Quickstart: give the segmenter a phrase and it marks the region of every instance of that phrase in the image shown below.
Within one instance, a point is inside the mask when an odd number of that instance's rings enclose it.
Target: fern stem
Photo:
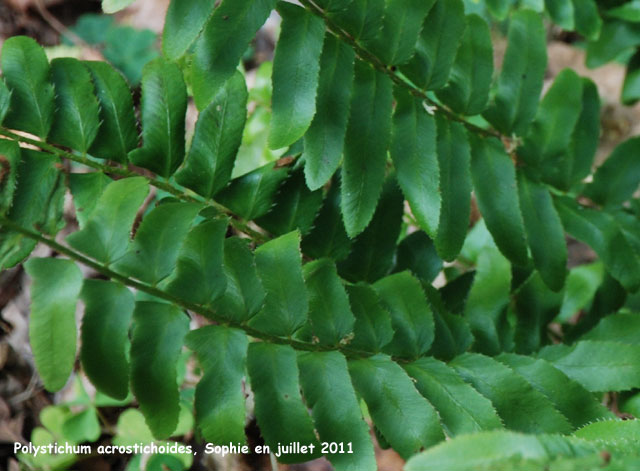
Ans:
[[[16,232],[47,246],[56,252],[65,256],[92,269],[110,279],[121,283],[129,287],[167,301],[187,311],[191,311],[212,320],[218,324],[242,330],[251,337],[275,344],[288,345],[297,350],[318,352],[340,350],[346,357],[368,357],[373,355],[374,353],[351,349],[343,345],[335,346],[324,346],[298,340],[270,335],[255,329],[245,324],[222,318],[211,308],[193,303],[179,298],[157,288],[143,283],[116,272],[70,248],[61,244],[50,238],[21,226],[4,216],[0,216],[0,227]]]
[[[103,172],[124,177],[137,177],[142,176],[153,186],[166,192],[183,201],[201,203],[212,207],[219,212],[231,216],[230,224],[238,231],[250,236],[255,241],[260,242],[266,242],[270,237],[249,227],[248,223],[238,218],[231,210],[211,199],[204,198],[194,193],[182,191],[171,184],[154,177],[130,170],[122,167],[104,164],[91,159],[84,155],[77,155],[59,148],[46,142],[34,139],[17,134],[6,128],[0,126],[0,135],[15,141],[37,147],[43,151],[64,159],[78,163]]]
[[[424,101],[436,112],[443,114],[450,120],[458,122],[465,126],[468,130],[474,133],[489,137],[495,137],[505,142],[509,142],[511,138],[507,137],[492,129],[486,129],[471,123],[441,104],[434,101],[430,98],[425,91],[415,86],[406,79],[397,73],[396,68],[385,64],[376,56],[361,46],[350,34],[340,27],[336,25],[322,8],[315,4],[313,0],[299,0],[302,5],[313,14],[321,18],[327,26],[329,32],[352,47],[360,59],[368,63],[377,70],[387,75],[395,84],[408,90],[413,96]]]

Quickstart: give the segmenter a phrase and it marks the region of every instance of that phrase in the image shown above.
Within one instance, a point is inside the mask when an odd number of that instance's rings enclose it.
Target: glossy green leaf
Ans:
[[[512,262],[517,265],[526,265],[528,256],[525,240],[525,234],[519,201],[514,163],[506,152],[501,142],[494,138],[481,138],[473,136],[471,140],[472,157],[471,162],[471,173],[478,205],[487,227],[500,251]]]
[[[585,442],[556,435],[526,435],[510,431],[490,431],[475,434],[471,434],[445,442],[412,458],[405,467],[406,471],[469,471],[473,470],[494,471],[523,470],[530,471],[546,469],[560,470],[568,469],[572,471],[576,468],[550,468],[549,463],[553,458],[567,456],[583,456],[597,453],[597,448]],[[599,459],[597,467],[602,464]]]
[[[397,174],[397,178],[413,214],[420,226],[429,236],[434,237],[437,230],[441,204],[440,191],[440,174],[438,166],[438,158],[436,150],[436,126],[434,118],[426,112],[421,102],[404,89],[396,88],[395,95],[396,105],[393,120],[392,141],[390,151]]]
[[[50,67],[43,48],[37,44],[34,39],[23,36],[14,36],[4,41],[0,61],[4,79],[11,93],[11,98],[9,111],[4,121],[8,127],[26,131],[36,135],[42,138],[46,138],[52,125],[54,112],[54,90],[50,82]]]
[[[593,0],[572,0],[574,5],[575,24],[576,30],[588,39],[592,41],[596,40],[599,38],[603,22],[600,16],[597,2]]]
[[[246,321],[258,312],[262,306],[265,295],[263,287],[258,275],[253,255],[249,248],[246,240],[235,237],[224,239],[224,271],[226,278],[226,289],[223,295],[215,301],[215,312],[222,317],[239,323]]]
[[[91,74],[100,106],[100,127],[96,137],[89,151],[91,155],[119,162],[126,162],[128,153],[138,145],[138,136],[133,101],[130,90],[122,74],[105,62],[94,61],[96,62],[84,62]]]
[[[195,400],[195,410],[197,425],[206,441],[214,444],[233,443],[245,443],[245,398],[243,392],[243,382],[248,345],[248,339],[242,331],[215,325],[209,325],[190,332],[186,338],[186,345],[197,353],[199,364],[205,372],[196,387]]]
[[[400,455],[406,459],[424,447],[430,446],[444,439],[444,436],[437,413],[431,404],[418,393],[412,381],[397,363],[393,362],[389,356],[379,354],[368,358],[349,361],[349,372],[356,390],[366,403],[374,423],[383,436]]]
[[[273,335],[290,336],[306,322],[309,305],[309,298],[304,282],[301,263],[300,242],[300,236],[298,232],[292,232],[261,245],[255,252],[255,259],[258,272],[266,293],[264,307],[251,321],[251,326],[259,330]]]
[[[636,52],[632,58],[628,62],[621,98],[622,103],[626,105],[634,105],[640,98],[640,55]]]
[[[568,433],[573,429],[567,418],[560,413],[549,399],[530,385],[526,380],[512,370],[493,359],[479,354],[465,354],[451,361],[450,366],[454,367],[464,380],[471,384],[475,389],[492,402],[507,428],[526,433]]]
[[[471,193],[472,189],[471,174],[471,152],[465,128],[460,124],[438,117],[436,121],[437,125],[437,151],[440,175],[441,207],[437,233],[434,242],[439,255],[446,261],[451,261],[456,258],[462,248],[467,232],[471,210]]]
[[[465,305],[464,315],[468,322],[475,337],[475,350],[493,355],[503,350],[503,340],[501,332],[505,322],[504,311],[509,302],[509,296],[511,284],[511,272],[509,262],[494,248],[487,248],[481,252],[477,261],[477,267],[472,286]]]
[[[571,31],[575,29],[575,13],[573,0],[545,0],[545,7],[554,23],[564,29]]]
[[[98,132],[99,122],[99,103],[96,97],[90,73],[80,61],[72,58],[58,58],[51,61],[51,75],[55,90],[55,101],[56,111],[49,137],[51,141],[74,149],[83,153],[87,152],[94,140]]]
[[[453,369],[449,368],[446,364],[432,358],[422,358],[417,361],[404,366],[404,368],[415,381],[415,386],[422,395],[435,407],[439,414],[448,437],[485,430],[495,429],[504,427],[490,401],[461,379]]]
[[[624,313],[617,313],[617,314],[604,317],[596,326],[580,338],[586,340],[613,341],[637,345],[640,345],[640,317],[638,314]]]
[[[278,11],[282,19],[282,30],[276,47],[273,70],[273,78],[272,117],[269,138],[269,148],[277,149],[289,146],[302,137],[311,124],[314,114],[320,67],[320,59],[326,26],[322,20],[303,8],[286,2],[279,2]]]
[[[561,308],[558,318],[559,322],[565,322],[581,310],[585,308],[590,304],[603,280],[603,265],[600,261],[595,263],[582,265],[571,269],[568,275]]]
[[[441,360],[448,361],[456,356],[465,352],[470,348],[474,340],[469,323],[463,316],[451,313],[448,308],[444,303],[440,292],[423,281],[423,288],[433,312],[435,330],[434,341],[428,353],[434,357]]]
[[[380,297],[381,302],[390,312],[393,328],[395,332],[392,342],[385,347],[385,352],[395,356],[410,358],[417,358],[428,351],[434,339],[434,327],[433,314],[426,300],[425,295],[419,282],[407,272],[402,272],[384,278],[375,283],[374,287]]]
[[[561,189],[567,190],[574,184],[578,182],[591,173],[591,169],[599,142],[600,134],[600,100],[595,83],[588,79],[582,78],[582,87],[581,112],[572,134],[571,140],[565,152],[550,160],[542,169],[542,179]]]
[[[108,265],[119,259],[126,251],[126,247],[135,217],[149,190],[148,184],[144,178],[139,177],[117,180],[108,185],[98,200],[89,218],[82,229],[71,234],[67,238],[67,243],[77,250],[95,259]]]
[[[9,219],[25,228],[38,231],[50,235],[55,235],[65,224],[63,218],[65,187],[63,177],[58,167],[59,159],[48,154],[26,149],[21,149],[21,159],[18,166],[16,185],[14,193],[13,203],[7,215]],[[36,247],[36,241],[21,234],[3,229],[0,232],[0,268],[10,268],[21,262]]]
[[[585,340],[577,343],[572,346],[562,345],[557,345],[546,347],[540,351],[539,357],[548,361],[569,377],[584,386],[587,390],[595,392],[616,391],[622,391],[640,387],[640,368],[637,359],[640,354],[640,346],[620,343],[615,341],[597,341]]]
[[[436,0],[386,0],[382,27],[375,38],[365,43],[366,47],[387,65],[397,65],[405,63],[413,56],[418,39],[422,29],[424,20],[434,4]]]
[[[531,354],[537,351],[544,345],[549,343],[549,337],[548,324],[553,321],[561,307],[563,300],[563,293],[553,292],[542,280],[539,273],[535,272],[517,289],[513,296],[515,302],[514,309],[516,316],[516,323],[514,335],[515,352],[523,354]]]
[[[389,273],[392,267],[398,237],[400,232],[404,207],[402,195],[394,178],[390,177],[385,183],[380,201],[373,218],[367,228],[354,240],[348,257],[338,265],[340,275],[350,281],[364,281],[373,282]]]
[[[493,46],[491,40],[491,34],[487,22],[477,14],[466,15],[466,26],[451,72],[449,81],[445,87],[437,91],[438,98],[456,112],[466,115],[475,115],[484,111],[487,105],[493,73]]]
[[[382,306],[377,292],[369,284],[361,283],[347,286],[347,290],[352,311],[355,318],[354,329],[354,337],[349,344],[354,348],[374,353],[378,353],[393,339],[393,332],[390,315]]]
[[[337,261],[344,259],[349,253],[352,243],[347,234],[344,226],[340,211],[340,189],[337,181],[334,181],[329,190],[322,206],[313,224],[313,227],[309,234],[304,237],[302,241],[302,248],[304,253],[314,258],[329,257]]]
[[[506,19],[508,13],[514,2],[513,0],[486,0],[486,6],[489,11],[496,19],[501,21]]]
[[[563,69],[556,78],[553,84],[542,100],[528,134],[524,141],[524,145],[518,150],[518,154],[528,165],[537,166],[549,165],[548,160],[560,160],[558,157],[566,153],[573,135],[574,128],[578,121],[581,112],[583,92],[581,78],[571,69]]]
[[[530,180],[522,172],[518,177],[519,198],[529,247],[530,247],[534,264],[546,284],[554,291],[559,291],[564,285],[568,255],[563,226],[553,203],[549,190],[542,185]]]
[[[224,0],[214,11],[196,44],[191,73],[191,83],[197,108],[201,110],[205,109],[213,99],[222,85],[232,76],[255,33],[264,24],[275,5],[275,0],[256,0],[248,2],[239,2],[235,0]]]
[[[451,0],[449,1],[437,1],[431,9],[424,22],[414,57],[401,69],[413,83],[423,89],[436,90],[445,86],[449,78],[456,54],[465,26],[464,5],[462,0]]]
[[[294,230],[299,230],[303,235],[309,232],[322,205],[322,190],[312,191],[307,187],[302,169],[292,171],[291,175],[281,186],[275,198],[274,203],[270,211],[255,222],[274,235],[280,235],[288,233]]]
[[[633,447],[640,439],[640,421],[636,419],[634,420],[605,420],[589,424],[575,432],[575,436],[581,439],[609,448],[618,448],[623,451],[627,447]]]
[[[334,263],[329,259],[324,258],[304,264],[303,270],[306,286],[309,292],[309,312],[310,332],[315,340],[322,345],[337,346],[352,332],[355,319],[350,307],[349,300],[342,282],[337,273]]]
[[[392,83],[388,77],[360,61],[356,61],[355,78],[350,115],[345,144],[345,151],[341,184],[341,203],[343,218],[347,233],[352,238],[364,230],[372,218],[380,196],[385,173],[386,155],[391,133]]]
[[[506,365],[528,381],[534,388],[546,396],[554,405],[571,423],[574,428],[578,428],[590,422],[604,418],[610,418],[614,417],[613,413],[597,401],[595,397],[579,384],[569,378],[559,370],[555,368],[547,361],[526,356],[507,353],[497,356],[497,360]]]
[[[362,43],[373,40],[381,29],[384,21],[385,5],[385,0],[358,0],[349,2],[342,11],[334,11],[330,19],[341,28],[348,32],[352,38]],[[338,3],[342,0],[336,0]]]
[[[408,235],[398,244],[394,272],[399,272],[405,270],[411,271],[413,275],[425,282],[430,283],[435,279],[442,269],[443,263],[436,251],[433,241],[423,231],[418,231]]]
[[[299,442],[302,446],[315,445],[313,450],[307,449],[307,454],[299,453],[282,454],[277,459],[284,463],[307,461],[319,456],[320,448],[315,436],[312,423],[300,394],[299,373],[295,351],[290,346],[270,344],[262,342],[250,344],[248,354],[248,370],[255,399],[255,413],[262,436],[273,452],[277,452],[279,444],[287,445],[293,442]]]
[[[11,99],[11,93],[7,87],[3,79],[0,77],[0,123],[1,125],[9,110]]]
[[[637,158],[637,154],[640,150],[640,138],[632,138],[617,146],[609,157],[596,171],[593,181],[585,190],[585,194],[598,204],[609,206],[618,205],[630,199],[640,186],[640,165]]]
[[[192,228],[186,236],[179,251],[174,275],[169,280],[166,291],[181,299],[201,305],[210,306],[214,300],[224,293],[226,286],[226,277],[223,271],[223,246],[228,224],[227,219],[207,220]]]
[[[191,146],[184,165],[176,174],[176,181],[186,187],[207,198],[211,197],[227,185],[230,179],[238,150],[240,146],[247,115],[247,104],[248,94],[244,77],[240,72],[236,72],[219,90],[209,105],[200,113]]]
[[[135,306],[131,345],[131,384],[133,393],[138,401],[146,422],[156,439],[165,439],[172,435],[178,424],[179,409],[179,394],[176,367],[185,336],[189,329],[189,319],[181,310],[170,304],[154,302],[137,302]]]
[[[46,389],[54,393],[63,388],[73,370],[76,353],[76,323],[75,319],[76,303],[82,287],[83,277],[81,272],[74,262],[68,260],[48,258],[34,258],[25,263],[25,269],[34,282],[31,288],[31,303],[29,321],[29,338],[36,367]]]
[[[185,154],[185,120],[187,105],[187,93],[181,69],[175,64],[167,62],[163,59],[156,59],[146,65],[143,71],[142,86],[142,133],[143,147],[130,152],[129,157],[132,163],[151,170],[161,176],[167,178],[171,176],[182,162]]]
[[[73,173],[68,176],[69,182],[69,186],[73,199],[75,210],[75,215],[81,230],[83,229],[93,212],[101,195],[102,195],[106,188],[113,180],[101,172],[92,172],[88,173]]]
[[[359,405],[349,375],[345,358],[338,352],[319,353],[305,352],[298,355],[298,363],[300,370],[300,380],[305,398],[312,411],[315,426],[322,442],[350,443],[354,453],[331,453],[326,456],[337,471],[345,471],[371,469],[377,467],[368,427],[361,414]],[[334,401],[336,397],[342,398],[339,402]]]
[[[102,6],[104,13],[110,14],[121,10],[125,8],[131,4],[135,0],[102,0]]]
[[[302,158],[305,162],[305,175],[307,184],[311,190],[319,189],[328,181],[335,172],[341,160],[350,108],[351,86],[353,81],[355,53],[351,47],[345,44],[332,35],[326,35],[320,62],[319,81],[316,102],[316,112],[310,127],[304,137],[304,150]]]
[[[271,208],[281,184],[288,176],[288,167],[278,167],[274,164],[270,163],[251,172],[232,180],[230,184],[216,195],[216,200],[230,209],[240,217],[249,220],[265,215]]]
[[[182,243],[186,236],[195,217],[201,209],[201,205],[194,203],[187,203],[169,202],[156,207],[144,217],[140,226],[137,230],[135,238],[122,258],[116,262],[116,270],[139,279],[150,284],[155,285],[170,274],[176,265]]]
[[[621,54],[640,44],[640,23],[636,23],[616,20],[611,20],[604,23],[598,40],[588,42],[587,49],[586,65],[591,68],[599,67],[613,60]]]
[[[604,212],[580,206],[575,202],[567,198],[556,199],[556,207],[567,232],[577,239],[588,244],[598,255],[611,275],[630,291],[635,291],[640,285],[640,268],[639,255],[627,236],[613,216]]]
[[[16,185],[18,174],[18,169],[21,159],[21,151],[17,143],[6,140],[0,140],[0,215],[6,212],[12,207],[14,193],[16,189]]]
[[[215,3],[208,0],[175,0],[170,2],[165,19],[163,34],[162,46],[164,54],[170,59],[174,60],[180,58],[196,40],[202,31],[214,11]]]
[[[530,10],[525,9],[514,12],[510,21],[508,37],[508,44],[494,99],[492,103],[483,116],[495,127],[503,133],[509,135],[513,133],[523,136],[535,114],[542,86],[547,63],[546,50],[546,39],[545,32],[540,15]]]
[[[82,289],[81,297],[85,305],[85,309],[82,325],[82,336],[81,359],[84,371],[88,377],[98,390],[114,398],[122,400],[126,398],[129,392],[129,350],[130,346],[129,329],[134,308],[134,295],[123,285],[101,280],[86,280]]]

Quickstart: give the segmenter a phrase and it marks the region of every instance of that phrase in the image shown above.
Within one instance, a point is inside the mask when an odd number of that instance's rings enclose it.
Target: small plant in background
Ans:
[[[589,58],[609,27],[625,6],[597,4],[594,0],[466,2],[462,0],[302,0],[298,2],[172,0],[167,13],[161,55],[147,62],[141,74],[141,103],[136,108],[125,77],[108,63],[59,58],[49,62],[39,44],[26,37],[8,38],[1,51],[0,112],[0,268],[23,264],[31,280],[30,342],[43,386],[59,392],[79,366],[98,393],[88,395],[76,375],[76,399],[44,410],[31,441],[129,445],[141,442],[247,443],[247,421],[255,418],[261,438],[282,464],[304,462],[324,455],[336,470],[375,470],[374,444],[397,451],[410,471],[635,469],[639,465],[640,421],[619,419],[637,414],[640,395],[640,204],[640,141],[635,137],[620,144],[603,164],[593,170],[600,130],[600,98],[595,83],[565,68],[542,95],[547,61],[545,20],[585,38]],[[251,72],[251,88],[240,65],[254,36],[275,9],[283,20],[274,59]],[[85,41],[123,52],[108,39],[126,36],[106,16],[83,17],[74,30]],[[196,453],[133,456],[127,470],[186,469],[199,459]],[[581,241],[598,259],[568,269],[567,239]],[[83,456],[39,457],[21,454],[26,466],[65,468]],[[612,35],[610,61],[635,44]],[[187,140],[185,119],[192,103],[199,113],[193,134]],[[64,196],[70,193],[76,217],[70,224],[63,216]],[[114,421],[100,415],[108,403],[125,407]],[[494,44],[507,41],[500,67],[494,68]],[[313,448],[280,454],[278,446],[295,442]],[[105,12],[112,13],[132,1],[103,1]],[[50,248],[52,257],[29,257],[38,243]],[[74,313],[83,306],[79,333]],[[497,21],[506,39],[492,32]]]

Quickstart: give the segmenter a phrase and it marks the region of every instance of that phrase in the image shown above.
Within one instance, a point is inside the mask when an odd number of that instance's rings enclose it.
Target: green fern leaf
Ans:
[[[363,45],[372,52],[386,64],[391,65],[397,65],[405,63],[413,56],[424,21],[436,0],[386,0],[382,27],[377,36]]]
[[[386,155],[391,133],[392,91],[392,83],[389,77],[375,70],[361,61],[356,61],[354,89],[351,104],[351,110],[346,137],[341,186],[341,205],[344,223],[348,236],[354,237],[364,230],[373,216],[382,188],[385,172]]]
[[[119,259],[126,251],[131,229],[138,210],[149,192],[148,184],[143,177],[136,177],[119,180],[111,183],[107,186],[95,205],[95,208],[82,229],[69,235],[66,240],[69,245],[79,251],[95,259],[108,265]]]
[[[98,390],[118,400],[124,400],[129,392],[129,376],[130,370],[128,357],[130,345],[129,332],[134,306],[134,296],[125,286],[111,282],[99,280],[85,280],[80,297],[86,306],[82,323],[82,337],[81,358],[83,370]]]
[[[568,433],[572,430],[572,426],[566,417],[556,409],[553,403],[544,395],[535,389],[523,378],[512,370],[493,359],[479,354],[472,354],[468,353],[454,359],[449,365],[455,368],[461,377],[492,402],[507,428],[528,433]]]
[[[199,363],[205,372],[196,387],[195,400],[195,410],[197,425],[206,441],[212,443],[245,443],[246,439],[244,434],[245,418],[245,398],[243,392],[243,381],[248,345],[248,340],[245,334],[241,331],[221,326],[209,325],[190,332],[186,338],[186,345],[196,352]]]
[[[441,208],[437,232],[434,242],[438,253],[444,260],[451,261],[455,259],[462,248],[467,232],[469,219],[471,211],[471,194],[472,188],[470,164],[471,160],[471,153],[468,138],[464,127],[458,123],[453,123],[441,117],[437,117],[437,152],[440,175]]]
[[[320,63],[325,31],[324,21],[302,8],[287,2],[278,2],[278,11],[282,19],[282,31],[276,48],[273,69],[273,78],[272,117],[269,138],[269,148],[277,149],[289,146],[302,137],[311,124],[316,110],[316,95],[318,86]]]
[[[76,328],[75,313],[77,301],[82,287],[83,278],[80,270],[72,261],[60,259],[44,258],[34,258],[25,263],[25,269],[34,282],[31,291],[31,306],[29,328],[29,338],[37,370],[47,390],[55,392],[63,388],[73,370],[76,353]]]
[[[284,463],[307,461],[320,456],[320,446],[316,439],[312,423],[300,394],[299,373],[295,351],[290,346],[271,344],[262,342],[250,344],[248,354],[248,371],[255,397],[255,413],[263,437],[273,453],[277,453],[279,444],[286,446],[296,441],[303,446],[314,445],[313,450],[308,449],[306,453],[292,453],[279,455],[278,460]]]
[[[56,95],[55,103],[56,107],[55,118],[48,138],[52,141],[77,150],[84,154],[89,149],[97,134],[99,125],[99,104],[97,100],[89,71],[80,61],[72,58],[58,58],[51,61],[51,73]]]
[[[185,336],[189,329],[188,316],[171,304],[145,301],[136,303],[133,318],[131,354],[131,386],[147,424],[156,439],[167,439],[177,427],[180,408],[176,366]]]
[[[519,197],[525,229],[534,264],[544,281],[553,291],[560,291],[564,285],[568,255],[563,226],[555,207],[550,193],[542,184],[532,182],[522,172],[518,176],[518,183]]]
[[[264,290],[258,275],[253,255],[249,249],[246,240],[235,237],[231,237],[224,240],[224,271],[226,278],[226,289],[222,297],[218,298],[215,303],[216,313],[223,318],[240,323],[247,321],[261,309],[265,296]]]
[[[390,311],[393,328],[395,332],[392,342],[385,347],[384,352],[398,357],[409,358],[416,358],[424,354],[429,350],[434,338],[434,325],[433,314],[426,300],[425,295],[419,282],[406,271],[383,278],[373,285],[380,297],[381,304]]]
[[[50,67],[44,51],[33,39],[23,36],[14,36],[6,40],[3,44],[0,60],[4,78],[11,93],[11,99],[8,113],[4,121],[7,126],[29,132],[42,138],[46,138],[52,126],[54,111],[54,89],[50,82]]]
[[[232,76],[255,33],[264,23],[275,6],[276,0],[255,0],[247,2],[239,2],[235,0],[224,0],[215,10],[205,27],[200,37],[196,42],[191,74],[191,81],[195,102],[199,110],[204,110],[214,98],[220,88]]]
[[[236,72],[217,93],[210,104],[200,114],[189,152],[184,165],[176,174],[176,181],[186,187],[205,197],[210,198],[227,185],[230,179],[238,150],[240,146],[247,115],[247,106],[248,94],[244,77],[240,72]]]
[[[355,53],[353,49],[332,35],[326,35],[320,62],[319,81],[317,95],[316,113],[310,126],[304,137],[304,150],[302,158],[305,162],[305,175],[307,184],[312,191],[318,189],[327,183],[338,167],[342,156],[349,112],[351,93],[351,86],[353,81]]]
[[[412,381],[397,363],[393,362],[390,357],[380,354],[372,357],[349,361],[349,372],[356,390],[366,403],[374,423],[388,443],[405,459],[411,456],[424,447],[428,447],[444,439],[444,435],[436,412],[428,401],[418,393]]]
[[[247,220],[255,219],[268,213],[274,203],[276,196],[281,184],[288,177],[288,167],[277,167],[273,162],[232,180],[230,184],[216,195],[216,200],[230,209],[236,214]]]
[[[129,157],[132,163],[153,171],[159,175],[166,178],[170,177],[183,161],[185,153],[185,120],[187,105],[187,93],[181,70],[177,65],[165,61],[160,58],[147,64],[143,70],[142,87],[142,113],[143,147],[130,152]]]
[[[169,5],[165,19],[162,42],[162,47],[164,55],[170,59],[175,60],[183,56],[188,49],[196,40],[202,32],[207,22],[214,11],[215,3],[208,0],[173,0]]]
[[[300,243],[300,233],[292,232],[261,245],[255,252],[256,266],[266,294],[265,303],[262,309],[251,321],[251,326],[266,333],[289,337],[306,322],[309,306],[309,302],[307,290],[304,284],[301,262]]]
[[[100,104],[100,119],[101,123],[96,137],[88,152],[94,156],[123,163],[127,161],[127,154],[138,145],[138,136],[133,101],[130,90],[122,74],[105,62],[83,62],[89,68]]]
[[[309,319],[310,323],[307,336],[317,340],[320,345],[337,346],[352,332],[355,319],[350,307],[346,291],[337,273],[334,263],[329,259],[320,259],[303,265],[303,271],[306,285],[309,291]]]
[[[305,398],[312,411],[314,422],[320,438],[324,442],[342,443],[345,448],[326,455],[334,467],[336,471],[364,471],[376,468],[374,451],[368,428],[360,412],[360,407],[349,376],[346,359],[336,351],[323,353],[304,352],[298,355],[298,363],[300,370],[300,380]],[[347,446],[351,446],[353,453],[348,452]],[[338,396],[341,401],[335,401]]]
[[[455,111],[465,115],[475,115],[484,111],[487,105],[493,74],[493,46],[491,40],[491,32],[485,20],[477,15],[473,14],[466,16],[466,26],[451,72],[450,79],[446,86],[436,92],[439,99]]]
[[[500,251],[514,264],[523,266],[527,264],[528,259],[525,235],[517,188],[515,167],[512,161],[505,151],[503,145],[495,138],[482,138],[473,136],[471,140],[472,157],[471,162],[471,172],[478,205],[486,223],[487,227]]]
[[[608,341],[590,341],[585,340],[577,343],[572,346],[562,345],[547,346],[539,352],[539,357],[548,361],[565,374],[592,392],[622,391],[640,387],[640,368],[637,361],[640,350],[640,346]]]
[[[393,121],[392,141],[390,150],[392,159],[397,172],[397,179],[410,206],[413,214],[421,227],[429,236],[434,237],[436,232],[440,215],[440,177],[436,147],[436,127],[434,118],[427,113],[420,102],[404,89],[396,88],[395,93],[396,106]]]
[[[516,11],[511,18],[508,37],[508,44],[493,103],[483,115],[493,126],[503,133],[509,135],[513,133],[520,135],[524,134],[535,114],[543,84],[544,74],[547,64],[545,31],[539,14],[527,9]]]
[[[450,74],[465,26],[464,5],[462,0],[452,0],[446,1],[438,0],[431,9],[423,25],[421,35],[418,41],[414,57],[401,69],[414,84],[423,89],[436,90],[446,85]]]
[[[439,414],[448,437],[485,430],[503,428],[502,423],[490,401],[461,379],[454,370],[439,361],[432,358],[422,358],[417,361],[403,366],[406,371],[415,381],[415,385],[419,392],[435,407]]]
[[[168,276],[175,268],[181,246],[197,214],[202,208],[200,204],[190,203],[169,202],[160,205],[146,215],[136,233],[135,239],[130,245],[127,251],[115,264],[116,271],[126,274],[155,286],[159,282]]]
[[[175,273],[167,280],[166,291],[182,299],[198,304],[207,306],[224,293],[226,286],[226,277],[222,269],[223,257],[223,246],[229,220],[221,219],[219,220],[207,220],[192,228],[186,236],[178,254]]]

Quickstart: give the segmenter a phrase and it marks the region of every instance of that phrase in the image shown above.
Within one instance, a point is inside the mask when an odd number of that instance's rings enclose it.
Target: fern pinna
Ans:
[[[301,5],[273,0],[172,0],[163,35],[163,56],[145,66],[139,114],[124,78],[108,64],[64,58],[50,61],[34,40],[16,36],[5,41],[1,54],[0,126],[0,267],[22,264],[39,242],[51,247],[58,258],[30,258],[24,265],[32,280],[30,334],[35,363],[48,391],[61,390],[74,368],[77,342],[75,311],[79,299],[84,305],[79,356],[84,372],[99,391],[120,400],[132,392],[156,439],[171,437],[178,426],[180,391],[176,366],[184,346],[195,354],[202,374],[193,399],[197,429],[203,440],[216,444],[245,443],[245,381],[251,384],[257,421],[266,444],[315,444],[315,452],[281,455],[282,463],[306,461],[320,455],[320,442],[350,444],[353,454],[332,448],[325,454],[337,470],[372,470],[376,465],[367,415],[380,445],[393,447],[408,462],[407,470],[526,469],[631,469],[637,465],[638,422],[620,422],[602,403],[603,395],[640,389],[640,318],[633,311],[640,282],[639,140],[626,141],[591,175],[598,140],[600,102],[595,84],[570,70],[562,71],[540,101],[547,61],[543,9],[561,26],[595,40],[603,23],[594,1],[539,2],[485,1],[489,13],[508,24],[506,53],[500,70],[494,75],[492,33],[486,17],[467,12],[463,0],[300,0]],[[247,119],[248,90],[239,62],[251,39],[275,8],[283,20],[274,60],[269,147],[283,150],[286,157],[238,176],[232,175]],[[589,245],[600,258],[596,263],[567,270],[566,234]],[[64,227],[63,200],[69,189],[79,225],[62,240],[55,237]],[[185,115],[191,96],[200,114],[189,146],[185,141]],[[104,0],[105,11],[115,11],[131,1]],[[467,230],[474,201],[483,219]],[[562,338],[549,334],[550,322],[563,324]],[[99,277],[85,280],[78,264],[91,268]],[[192,330],[196,314],[209,320],[209,325]],[[572,6],[570,22],[555,4]],[[580,309],[586,313],[578,322],[566,323]],[[431,284],[442,272],[446,283]]]

